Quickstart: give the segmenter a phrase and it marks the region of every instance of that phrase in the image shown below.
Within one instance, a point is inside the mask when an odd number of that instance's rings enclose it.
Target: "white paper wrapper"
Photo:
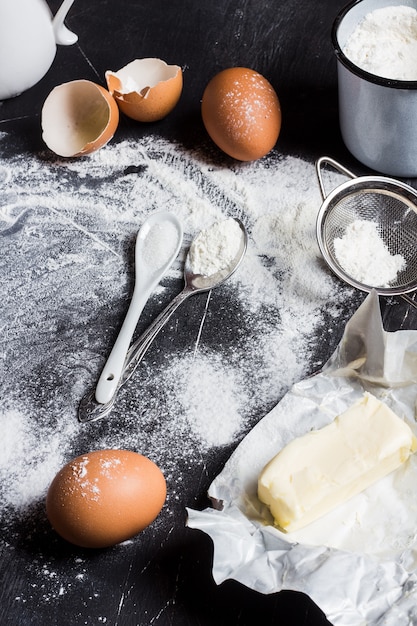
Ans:
[[[322,518],[303,529],[286,534],[273,527],[269,513],[257,498],[257,479],[264,465],[289,441],[314,428],[321,428],[349,407],[366,391],[375,395],[406,421],[417,435],[415,415],[417,396],[417,331],[384,332],[377,293],[372,291],[347,324],[340,345],[320,373],[293,386],[278,405],[258,423],[240,444],[208,491],[214,507],[201,512],[188,509],[188,526],[207,532],[214,542],[213,576],[216,582],[234,579],[257,591],[267,594],[286,589],[304,592],[312,598],[334,625],[404,626],[417,625],[417,454],[413,455],[402,467]]]

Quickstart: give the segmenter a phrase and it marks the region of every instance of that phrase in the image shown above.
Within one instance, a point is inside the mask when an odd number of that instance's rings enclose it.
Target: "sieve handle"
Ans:
[[[326,191],[324,185],[322,174],[322,166],[327,163],[340,172],[346,175],[351,178],[356,178],[356,176],[351,172],[343,166],[333,159],[329,157],[324,156],[319,158],[316,162],[316,171],[321,193],[323,200],[325,200],[327,196]]]

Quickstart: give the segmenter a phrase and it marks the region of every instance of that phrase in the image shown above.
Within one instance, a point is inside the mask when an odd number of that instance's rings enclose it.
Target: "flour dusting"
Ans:
[[[2,333],[1,338],[2,385],[0,469],[1,515],[11,550],[16,539],[15,521],[40,505],[56,472],[70,459],[86,452],[86,433],[94,433],[94,448],[127,448],[148,456],[160,466],[168,482],[168,495],[164,515],[155,522],[154,533],[181,500],[185,471],[202,472],[208,456],[222,446],[235,447],[252,426],[281,399],[290,386],[319,367],[319,346],[336,344],[333,332],[349,314],[345,305],[355,306],[353,290],[337,281],[322,263],[315,236],[315,221],[321,202],[313,165],[297,158],[273,156],[248,164],[227,165],[214,163],[154,135],[139,141],[113,142],[88,158],[71,161],[41,159],[38,155],[19,154],[12,157],[0,156],[0,231],[3,253],[8,259],[9,272],[0,276]],[[134,281],[133,251],[136,234],[147,215],[156,211],[170,211],[181,220],[185,235],[183,249],[142,313],[149,322],[182,288],[182,269],[190,242],[199,232],[231,217],[239,217],[248,229],[249,245],[243,263],[229,281],[211,292],[194,296],[192,305],[183,304],[118,397],[111,418],[87,426],[77,423],[77,407],[83,395],[95,385],[128,308]],[[39,560],[42,577],[54,583],[49,600],[83,583],[84,567],[70,583],[58,577],[50,579],[51,563]],[[140,319],[138,330],[143,331],[147,324]],[[175,335],[175,349],[169,338]],[[7,147],[8,136],[1,137]]]

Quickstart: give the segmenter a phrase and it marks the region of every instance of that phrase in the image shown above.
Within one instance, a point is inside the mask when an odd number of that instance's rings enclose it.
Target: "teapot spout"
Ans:
[[[62,45],[72,45],[78,40],[78,36],[67,28],[64,22],[68,12],[72,5],[75,0],[64,0],[61,5],[52,21],[53,29],[56,43]]]

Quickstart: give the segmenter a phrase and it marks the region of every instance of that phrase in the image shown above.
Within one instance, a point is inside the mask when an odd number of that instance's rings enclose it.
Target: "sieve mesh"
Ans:
[[[400,294],[417,289],[417,194],[415,190],[402,182],[383,177],[355,177],[350,181],[341,185],[326,197],[322,180],[319,175],[319,180],[324,200],[317,221],[317,234],[319,246],[327,263],[340,278],[357,287],[369,291],[374,288],[381,294]],[[391,255],[401,254],[405,260],[405,267],[391,283],[389,287],[381,288],[377,285],[364,285],[357,282],[355,278],[348,275],[340,265],[336,256],[334,243],[335,239],[343,237],[348,226],[356,220],[366,220],[376,224],[378,233],[388,249]],[[333,166],[339,164],[323,156],[320,161],[330,162]],[[353,176],[340,165],[338,169]]]

